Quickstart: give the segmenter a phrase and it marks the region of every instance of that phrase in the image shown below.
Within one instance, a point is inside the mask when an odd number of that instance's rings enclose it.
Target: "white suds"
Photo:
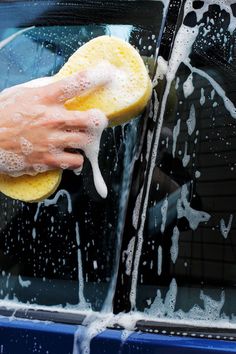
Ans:
[[[190,203],[187,199],[189,192],[186,184],[182,186],[181,191],[181,197],[177,202],[177,214],[179,219],[183,217],[184,217],[188,220],[190,228],[193,230],[196,230],[200,222],[206,222],[210,219],[211,215],[203,211],[199,211],[194,209],[190,207]]]
[[[200,103],[201,105],[205,105],[204,104],[206,100],[204,92],[204,88],[201,88],[201,92]]]
[[[170,249],[171,259],[173,263],[176,263],[177,257],[178,257],[179,245],[178,246],[179,238],[179,230],[177,226],[175,226],[173,230],[172,240],[172,244]]]
[[[127,275],[129,275],[131,274],[132,266],[133,253],[134,251],[135,237],[132,237],[128,245],[127,250],[123,251],[122,259],[123,263],[125,260],[126,269],[125,271]]]
[[[173,139],[172,154],[174,158],[175,156],[176,151],[177,139],[180,132],[180,119],[178,119],[176,124],[173,130]]]
[[[230,214],[229,220],[227,225],[226,227],[225,220],[222,218],[220,221],[220,231],[222,235],[225,239],[227,238],[232,226],[233,216],[233,214]]]
[[[168,205],[168,201],[167,196],[164,200],[162,205],[161,208],[162,221],[161,226],[161,232],[164,233],[166,224],[167,216]]]
[[[26,156],[32,153],[33,151],[33,144],[28,140],[23,137],[20,137],[20,141],[21,149],[24,155],[26,155]]]
[[[186,167],[190,161],[190,156],[187,152],[188,147],[188,143],[189,142],[185,141],[185,145],[184,156],[183,155],[182,161],[183,167]]]
[[[183,84],[183,90],[185,98],[186,98],[192,94],[194,90],[193,81],[192,83],[193,79],[193,75],[191,73]]]
[[[158,248],[158,253],[157,260],[158,258],[157,271],[158,275],[160,276],[162,272],[162,248],[160,245]]]
[[[31,281],[27,280],[23,280],[21,276],[19,274],[18,278],[19,284],[23,287],[29,287],[31,285]]]
[[[84,296],[84,283],[83,268],[81,251],[80,246],[81,248],[80,239],[79,226],[78,222],[76,222],[75,229],[77,246],[78,246],[77,252],[77,256],[78,278],[78,284],[79,282],[78,289],[78,298],[79,302],[78,305],[78,309],[84,309],[82,310],[89,309],[90,309],[91,305],[87,302]]]
[[[22,169],[23,171],[26,166],[26,163],[24,157],[12,152],[7,151],[3,149],[0,149],[0,171],[4,173],[6,173],[12,176],[17,176],[22,174]]]
[[[71,213],[72,211],[72,203],[71,198],[69,192],[63,189],[60,189],[56,194],[54,198],[50,199],[46,199],[43,201],[38,203],[37,209],[34,217],[34,221],[36,222],[40,211],[41,206],[45,206],[46,207],[52,205],[56,205],[58,201],[59,198],[62,197],[66,196],[67,197],[68,209],[68,213]]]
[[[108,126],[108,121],[104,114],[100,111],[95,109],[90,111],[90,116],[92,120],[93,124],[91,128],[89,133],[91,137],[90,142],[83,148],[86,156],[89,160],[91,164],[93,172],[94,182],[97,191],[102,198],[106,198],[108,193],[106,185],[104,180],[101,174],[98,163],[98,158],[100,143],[101,136],[104,129]]]
[[[195,108],[193,104],[192,104],[190,108],[190,111],[189,116],[186,122],[187,123],[188,133],[191,136],[195,129],[196,125],[196,117]]]

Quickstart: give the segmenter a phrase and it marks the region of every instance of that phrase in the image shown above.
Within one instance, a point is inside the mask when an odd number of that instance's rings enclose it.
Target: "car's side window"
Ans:
[[[234,323],[236,310],[235,295],[235,256],[236,246],[235,239],[236,225],[235,202],[236,185],[235,176],[236,122],[235,63],[235,38],[236,19],[233,13],[233,7],[227,3],[215,4],[209,1],[186,1],[183,19],[176,34],[168,69],[165,68],[166,62],[159,57],[160,72],[165,69],[168,96],[167,100],[165,90],[161,101],[157,119],[163,119],[160,135],[153,146],[150,164],[151,183],[145,182],[149,198],[145,200],[141,188],[139,197],[142,202],[139,219],[135,224],[137,239],[131,239],[139,249],[135,254],[136,261],[133,265],[131,292],[136,296],[130,296],[131,304],[152,318],[165,318],[189,321],[204,320]],[[155,145],[158,141],[158,151]]]
[[[116,262],[118,262],[119,240],[124,224],[125,210],[129,192],[133,161],[144,121],[138,117],[126,125],[105,129],[100,146],[99,164],[108,189],[108,197],[104,200],[96,193],[90,163],[86,161],[81,175],[77,176],[71,171],[65,171],[59,188],[50,199],[37,204],[23,203],[1,195],[0,237],[1,299],[30,304],[52,306],[52,305],[83,310],[90,308],[100,310],[107,298],[109,286],[114,286],[112,279]],[[162,21],[163,3],[152,2],[150,9],[146,9],[142,4],[144,11],[152,17],[152,9],[160,11],[155,23],[149,22],[147,18],[142,19],[139,14],[135,25],[135,15],[132,10],[140,5],[132,4],[127,12],[127,20],[116,8],[117,4],[107,4],[109,24],[95,24],[98,14],[93,18],[90,10],[87,15],[90,23],[83,16],[84,6],[81,4],[72,26],[70,22],[75,13],[74,7],[66,6],[65,17],[61,18],[61,5],[52,6],[54,21],[48,13],[49,9],[41,10],[42,2],[35,5],[41,15],[41,21],[36,17],[27,27],[19,28],[11,28],[11,16],[1,29],[0,64],[1,89],[36,78],[55,74],[73,53],[82,45],[91,39],[104,34],[116,36],[133,44],[143,57],[152,74]],[[12,3],[12,10],[19,18],[21,9]],[[30,11],[25,2],[26,11]],[[112,297],[108,301],[112,305]],[[106,18],[105,13],[99,13]]]

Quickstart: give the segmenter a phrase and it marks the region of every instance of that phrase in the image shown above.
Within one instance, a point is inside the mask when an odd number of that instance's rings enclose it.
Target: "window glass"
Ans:
[[[236,225],[235,200],[236,186],[235,179],[236,119],[235,68],[235,5],[226,3],[214,4],[210,1],[187,1],[182,9],[177,1],[175,11],[170,6],[169,14],[174,20],[164,31],[158,61],[153,100],[146,115],[138,117],[128,124],[104,131],[100,147],[99,164],[109,191],[107,199],[103,200],[95,190],[90,164],[86,161],[82,174],[78,176],[69,171],[64,172],[61,186],[50,199],[38,204],[21,203],[1,195],[0,234],[0,295],[3,305],[8,299],[13,304],[18,303],[64,307],[77,310],[110,308],[115,294],[115,311],[137,310],[150,319],[197,321],[210,320],[215,325],[217,320],[224,327],[235,322],[236,313],[235,292],[235,231]],[[24,22],[16,21],[18,8],[14,6],[5,19],[0,16],[0,89],[43,76],[55,74],[75,50],[92,38],[105,34],[118,36],[134,45],[143,57],[152,78],[155,71],[156,57],[163,21],[163,2],[148,1],[149,5],[142,8],[144,2],[127,1],[118,18],[116,5],[110,7],[107,14],[96,8],[84,16],[86,8],[72,21],[66,11],[63,20],[49,16],[54,9],[48,1],[47,9],[37,2],[30,18]],[[64,14],[65,6],[58,3],[57,10]],[[172,46],[170,56],[165,47]]]
[[[80,310],[90,308],[98,311],[104,304],[111,306],[111,297],[106,301],[109,285],[111,293],[116,285],[111,280],[116,268],[116,261],[119,260],[120,238],[124,223],[124,216],[130,183],[133,160],[142,128],[143,121],[138,117],[129,123],[113,129],[109,128],[103,133],[99,158],[99,163],[102,174],[108,187],[108,197],[104,200],[96,193],[90,164],[86,160],[82,173],[78,176],[68,170],[63,173],[63,179],[57,191],[50,199],[38,204],[23,203],[1,195],[0,232],[0,296],[2,300],[41,305],[56,305]],[[59,16],[58,24],[52,24],[52,17],[47,25],[47,12],[42,13],[40,2],[34,4],[38,17],[27,19],[28,27],[24,22],[15,27],[9,25],[24,14],[12,3],[12,13],[7,11],[8,21],[3,20],[0,30],[0,85],[1,89],[36,78],[55,74],[62,66],[73,52],[90,39],[105,34],[117,36],[133,44],[140,52],[148,64],[154,61],[159,33],[161,28],[163,3],[155,5],[160,11],[155,24],[147,22],[147,17],[140,25],[119,21],[108,19],[109,25],[95,24],[97,13],[90,12],[90,23],[83,24],[84,19],[81,14],[81,25],[79,15],[72,20],[71,12],[77,14],[74,7],[68,16],[70,8],[68,4],[64,19],[57,4]],[[149,65],[151,76],[154,65]],[[25,12],[30,11],[25,2]],[[132,5],[127,7],[132,15]],[[152,13],[152,5],[146,11]],[[48,12],[50,9],[50,2],[48,2]],[[13,20],[11,14],[16,12]],[[72,25],[66,23],[75,21]],[[154,6],[155,2],[150,2]]]
[[[131,277],[131,288],[129,298],[131,305],[154,319],[165,318],[179,320],[195,321],[210,320],[211,325],[221,320],[225,329],[228,323],[235,323],[236,307],[235,297],[236,255],[236,215],[235,210],[236,200],[235,161],[236,139],[236,91],[235,30],[236,26],[235,7],[227,2],[221,2],[217,5],[209,1],[186,1],[183,18],[175,37],[168,69],[165,61],[161,56],[158,60],[159,82],[164,71],[166,73],[165,88],[160,103],[157,118],[160,124],[155,133],[150,132],[149,170],[144,185],[140,188],[133,216],[133,237],[129,239],[129,246],[134,243],[136,247],[133,265],[130,271]],[[125,252],[124,263],[129,258]],[[157,85],[157,93],[163,83]]]

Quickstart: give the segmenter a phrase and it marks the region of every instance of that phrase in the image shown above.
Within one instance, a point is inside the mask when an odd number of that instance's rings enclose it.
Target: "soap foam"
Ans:
[[[87,79],[90,83],[91,86],[101,86],[107,84],[112,84],[113,78],[114,73],[116,73],[118,69],[108,61],[106,60],[101,60],[96,66],[89,69],[86,74]]]
[[[12,176],[18,176],[23,173],[22,172],[22,171],[26,166],[25,158],[15,153],[7,151],[3,149],[0,149],[0,170],[1,172],[6,173]]]
[[[107,188],[103,178],[100,171],[98,161],[98,156],[100,144],[100,140],[104,129],[108,126],[108,121],[105,115],[99,110],[94,109],[89,111],[90,119],[92,123],[89,133],[91,139],[88,144],[83,147],[86,156],[89,160],[91,164],[93,173],[94,181],[95,186],[97,190],[101,197],[106,198],[107,194]]]
[[[21,149],[24,155],[30,155],[33,151],[33,144],[29,141],[23,137],[20,137],[20,141]]]
[[[171,258],[171,259],[174,264],[175,264],[178,257],[179,250],[179,246],[178,241],[179,243],[179,237],[180,233],[178,228],[176,225],[173,230],[172,239],[171,237],[172,243],[170,250]]]

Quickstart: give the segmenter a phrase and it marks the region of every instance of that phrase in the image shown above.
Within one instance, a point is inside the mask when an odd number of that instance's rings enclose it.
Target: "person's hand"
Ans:
[[[0,93],[0,172],[15,176],[26,174],[33,174],[56,168],[67,169],[76,169],[81,168],[83,161],[83,156],[79,153],[72,153],[70,149],[81,149],[88,144],[96,133],[96,129],[99,129],[100,120],[104,122],[104,114],[98,110],[91,110],[84,112],[66,110],[63,103],[67,100],[76,96],[81,95],[89,90],[93,90],[100,86],[105,85],[111,81],[113,68],[111,64],[103,62],[89,71],[84,71],[54,83],[50,83],[45,86],[28,88],[24,85],[15,86]]]

